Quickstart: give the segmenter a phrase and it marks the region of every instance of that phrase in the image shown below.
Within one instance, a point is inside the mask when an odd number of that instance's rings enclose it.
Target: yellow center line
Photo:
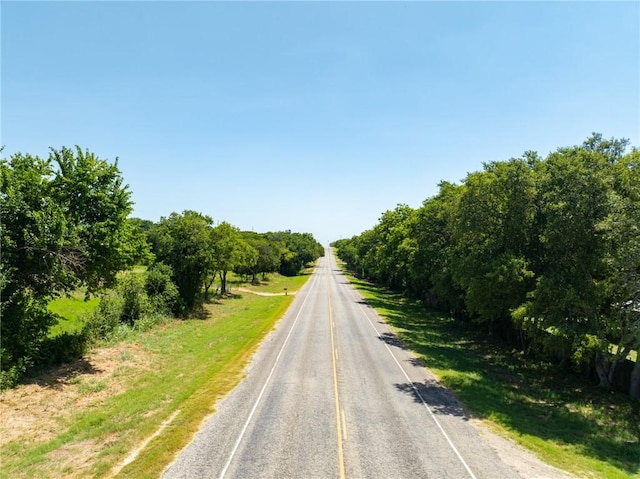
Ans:
[[[336,412],[336,421],[338,445],[338,455],[340,475],[340,479],[345,479],[346,477],[344,460],[343,439],[343,427],[344,429],[344,435],[346,439],[346,430],[341,412],[339,400],[337,369],[337,351],[334,338],[335,324],[333,320],[333,315],[332,311],[330,290],[328,290],[329,312],[329,317],[331,329],[331,341],[333,364],[334,391]]]
[[[344,440],[347,440],[346,420],[346,417],[344,409],[342,409],[342,417],[343,437]]]

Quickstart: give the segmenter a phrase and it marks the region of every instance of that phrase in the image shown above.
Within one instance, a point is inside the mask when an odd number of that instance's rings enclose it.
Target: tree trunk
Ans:
[[[209,291],[215,279],[215,273],[213,277],[210,282],[205,280],[204,286],[205,290],[204,295],[204,299],[207,300]]]
[[[635,399],[640,400],[640,356],[636,360],[634,367],[631,374],[629,395]]]
[[[612,389],[613,384],[610,380],[610,370],[616,368],[612,364],[608,362],[605,356],[601,353],[597,351],[595,358],[595,367],[599,380],[599,386],[608,389]]]
[[[607,378],[610,387],[613,387],[615,383],[614,382],[615,372],[617,367],[619,363],[619,360],[616,360],[612,362],[611,361],[610,365]]]
[[[225,294],[227,290],[226,285],[226,279],[227,273],[226,271],[222,271],[220,272],[221,286],[221,294],[223,295]]]

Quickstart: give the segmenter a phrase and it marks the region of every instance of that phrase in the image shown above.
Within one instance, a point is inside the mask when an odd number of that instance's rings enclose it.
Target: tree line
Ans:
[[[218,280],[220,284],[218,294],[224,294],[228,291],[227,278],[230,271],[250,278],[253,283],[259,282],[259,275],[264,279],[267,274],[276,272],[288,276],[298,275],[303,268],[324,254],[324,249],[310,233],[299,233],[288,231],[261,233],[242,231],[225,221],[215,226],[211,217],[195,211],[187,210],[181,214],[173,213],[156,223],[135,218],[130,219],[146,237],[155,262],[160,262],[169,266],[173,273],[172,277],[180,294],[180,301],[176,304],[175,313],[180,314],[191,311],[200,299],[207,299],[213,284]]]
[[[564,364],[592,372],[603,388],[615,388],[619,369],[626,368],[623,387],[635,398],[640,398],[640,359],[633,365],[625,359],[633,351],[640,352],[640,150],[629,147],[628,140],[606,139],[595,133],[581,145],[560,148],[543,158],[530,150],[518,158],[484,164],[482,170],[468,174],[461,184],[441,182],[438,193],[414,209],[403,204],[383,213],[374,227],[352,238],[335,241],[336,253],[357,274],[447,312],[460,321],[471,321],[530,354],[543,354]]]
[[[186,211],[161,218],[158,223],[130,217],[133,207],[130,188],[124,182],[116,160],[111,163],[80,147],[63,149],[51,149],[48,158],[19,153],[0,159],[0,387],[4,388],[17,383],[31,367],[51,361],[49,356],[58,354],[64,359],[83,350],[86,332],[103,332],[118,322],[133,323],[145,312],[186,315],[208,296],[216,276],[220,281],[219,295],[227,292],[227,275],[230,270],[253,279],[271,272],[294,275],[325,252],[311,234],[287,231],[265,233],[243,232],[225,221],[215,226],[211,217],[194,211]],[[48,337],[50,329],[59,319],[46,307],[53,298],[72,293],[83,287],[87,297],[97,294],[103,296],[97,311],[80,335],[68,335],[57,342]],[[140,263],[150,265],[144,278],[121,273]]]

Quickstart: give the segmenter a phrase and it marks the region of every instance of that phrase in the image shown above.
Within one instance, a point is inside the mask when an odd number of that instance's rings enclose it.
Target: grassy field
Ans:
[[[85,288],[77,290],[68,296],[56,298],[48,303],[48,309],[56,314],[60,317],[59,322],[50,329],[49,336],[54,337],[66,332],[73,333],[81,330],[85,323],[87,318],[95,309],[99,302],[99,298],[94,295],[87,301],[85,301]],[[141,274],[146,271],[147,266],[141,265],[136,265],[130,271],[137,274]]]
[[[395,330],[406,346],[416,352],[430,370],[463,401],[470,416],[483,420],[495,431],[512,439],[532,451],[547,463],[584,478],[638,478],[640,473],[640,403],[620,393],[607,392],[588,384],[571,374],[562,373],[555,365],[531,359],[498,344],[493,343],[473,329],[435,312],[360,280],[349,277],[367,300],[387,321]]]
[[[50,329],[49,336],[54,337],[66,332],[72,333],[81,330],[84,325],[86,317],[92,313],[99,303],[99,299],[94,296],[86,302],[84,299],[84,292],[80,290],[68,297],[60,297],[53,300],[49,303],[48,309],[57,314],[60,318],[59,322]]]
[[[261,296],[245,293],[207,304],[197,320],[171,321],[148,333],[131,333],[125,342],[115,346],[119,352],[113,356],[114,366],[109,369],[84,365],[96,377],[75,375],[76,367],[67,375],[50,380],[52,387],[40,388],[50,392],[54,388],[72,391],[75,399],[61,404],[68,409],[45,417],[47,424],[33,424],[39,434],[25,434],[1,445],[0,477],[24,478],[91,477],[108,477],[132,451],[170,419],[170,425],[143,447],[135,460],[118,471],[118,477],[156,478],[173,458],[190,440],[204,418],[213,412],[215,402],[231,390],[242,377],[245,366],[260,342],[290,305],[294,296]],[[308,276],[301,278],[282,278],[279,287],[297,290]],[[90,407],[74,407],[95,395],[99,399],[92,402]],[[32,406],[47,408],[50,404]],[[1,398],[9,403],[9,395]],[[20,396],[10,400],[20,402]]]
[[[233,292],[235,288],[241,287],[252,291],[270,293],[285,293],[285,287],[287,292],[294,292],[298,290],[303,286],[312,270],[312,267],[298,276],[292,277],[288,277],[275,273],[270,274],[264,280],[259,277],[259,283],[255,285],[248,281],[243,281],[238,277],[233,275],[231,279],[231,291]]]
[[[60,317],[59,322],[50,329],[49,336],[54,337],[66,332],[72,333],[81,330],[85,323],[87,317],[95,310],[100,300],[94,295],[86,302],[84,290],[79,290],[68,296],[60,297],[53,300],[48,304],[48,309]],[[279,293],[289,292],[295,292],[303,286],[307,279],[307,275],[311,273],[314,268],[310,268],[301,275],[294,277],[288,277],[275,273],[269,274],[266,278],[255,285],[243,280],[232,272],[229,275],[229,283],[232,293],[239,288],[243,288],[258,292]],[[140,275],[146,271],[146,266],[135,266],[132,271]],[[213,290],[220,285],[214,283]]]

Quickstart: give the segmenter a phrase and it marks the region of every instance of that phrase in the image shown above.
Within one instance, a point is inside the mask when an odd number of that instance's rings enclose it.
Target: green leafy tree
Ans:
[[[258,250],[258,258],[255,273],[261,273],[262,275],[262,279],[266,279],[266,274],[270,273],[277,272],[279,267],[281,254],[285,247],[281,243],[269,240],[265,235],[261,235],[260,239],[257,243],[252,245]],[[254,273],[253,282],[255,282],[256,278]]]
[[[156,313],[166,314],[172,311],[179,297],[179,293],[177,288],[171,279],[173,273],[171,267],[163,263],[156,262],[147,269],[145,276],[144,287],[152,308]]]
[[[526,152],[522,158],[486,164],[482,171],[469,174],[462,186],[443,182],[436,196],[428,199],[416,210],[401,206],[382,215],[377,225],[355,237],[334,242],[338,255],[362,277],[384,284],[452,313],[455,318],[472,318],[496,331],[506,331],[506,339],[533,352],[540,350],[564,361],[587,362],[597,371],[601,386],[613,388],[618,364],[632,351],[640,349],[640,154],[637,148],[626,154],[627,140],[605,139],[599,134],[594,134],[581,145],[559,149],[543,159],[533,152]],[[640,361],[636,361],[631,377],[631,396],[640,397]]]
[[[144,278],[136,273],[130,271],[123,274],[118,280],[118,291],[122,299],[123,308],[120,321],[132,325],[142,317],[151,311],[151,306],[148,295],[145,290]]]
[[[245,264],[242,268],[235,271],[242,274],[250,274],[252,278],[252,283],[257,283],[257,275],[262,273],[262,279],[266,279],[266,274],[278,271],[280,263],[281,254],[284,249],[283,245],[277,242],[271,241],[267,238],[267,235],[253,232],[242,232],[243,240],[255,250],[257,254],[255,260]]]
[[[354,241],[354,246],[357,252],[357,263],[356,272],[359,272],[361,277],[375,281],[378,281],[378,270],[376,262],[376,250],[379,239],[372,228],[361,233]]]
[[[55,320],[45,307],[51,298],[84,285],[91,291],[115,284],[116,272],[129,266],[140,254],[131,225],[126,219],[132,208],[128,187],[124,184],[116,163],[111,164],[78,147],[74,150],[66,148],[56,150],[52,149],[48,159],[18,153],[0,161],[0,228],[2,253],[0,261],[0,292],[2,299],[0,310],[2,319],[1,352],[3,385],[9,385],[17,380],[33,362],[41,343]]]
[[[135,250],[139,253],[136,255],[135,262],[146,265],[151,265],[154,260],[154,255],[151,250],[152,244],[151,245],[150,235],[155,225],[152,221],[135,218],[128,218],[128,222],[129,222],[133,231],[133,240],[136,245]]]
[[[602,226],[613,210],[613,165],[616,160],[603,149],[596,148],[592,138],[580,146],[558,149],[539,165],[539,175],[541,228],[540,232],[541,250],[540,273],[526,310],[528,317],[537,318],[536,326],[552,333],[550,339],[561,338],[577,353],[591,350],[586,343],[594,343],[590,338],[597,337],[600,321],[608,308],[607,279],[610,272],[610,264],[607,258],[610,245]]]
[[[162,217],[154,232],[157,242],[156,260],[170,266],[173,272],[173,280],[179,292],[179,299],[176,303],[174,310],[178,315],[191,311],[197,305],[201,288],[206,276],[211,244],[210,239],[212,220],[209,216],[190,210],[186,210],[181,214],[173,213],[168,217]]]
[[[410,234],[410,225],[414,213],[413,209],[405,205],[398,205],[394,210],[390,210],[383,213],[378,223],[370,233],[371,246],[364,254],[365,260],[368,265],[369,274],[374,276],[375,280],[396,290],[406,289],[409,272],[408,266],[412,260],[412,256],[415,248],[415,243]]]
[[[602,385],[606,387],[612,387],[617,366],[633,350],[640,351],[640,152],[635,150],[620,158],[612,158],[613,190],[610,199],[610,208],[608,216],[598,226],[598,232],[603,235],[607,250],[605,256],[607,274],[602,282],[606,301],[604,310],[597,318],[596,336],[599,344],[599,357],[603,360],[596,362]],[[630,393],[634,398],[640,398],[640,361],[636,361]]]
[[[534,284],[534,274],[530,263],[532,243],[535,239],[536,188],[534,174],[529,163],[522,159],[513,159],[507,162],[486,163],[484,171],[468,174],[455,214],[452,239],[454,247],[452,266],[455,280],[465,292],[465,303],[468,310],[478,321],[494,327],[499,325],[505,335],[511,327],[511,311],[521,305]]]
[[[324,248],[314,238],[310,233],[297,233],[289,231],[270,233],[266,235],[270,242],[283,244],[285,247],[281,252],[279,272],[286,276],[294,276],[300,273],[303,267],[312,263],[324,254]]]
[[[131,194],[122,177],[116,162],[112,164],[107,163],[88,151],[83,152],[79,146],[75,151],[64,147],[60,150],[51,150],[51,160],[57,164],[58,172],[51,182],[57,203],[62,207],[67,222],[73,226],[70,236],[77,248],[77,258],[81,263],[81,278],[91,291],[115,284],[116,273],[129,267],[140,257],[141,242],[137,240],[133,226],[127,219],[132,210]]]
[[[416,241],[416,249],[412,271],[413,290],[426,304],[447,310],[455,317],[461,317],[465,312],[465,308],[463,292],[455,281],[452,264],[455,260],[454,245],[452,237],[453,223],[457,206],[465,188],[448,182],[441,182],[438,194],[424,202],[422,207],[417,210],[412,227],[412,233]]]
[[[357,250],[354,244],[357,238],[357,235],[349,239],[341,239],[334,242],[330,245],[335,248],[337,256],[343,261],[344,261],[348,268],[355,270],[357,263]]]
[[[214,270],[218,272],[221,283],[221,294],[227,293],[227,276],[229,271],[233,270],[234,266],[238,263],[238,255],[241,238],[240,232],[238,229],[227,222],[222,222],[211,230],[211,245],[213,256],[213,262]]]
[[[233,271],[239,274],[252,274],[252,282],[255,283],[258,264],[259,254],[258,250],[247,241],[241,237],[238,243],[236,251],[236,259]]]

